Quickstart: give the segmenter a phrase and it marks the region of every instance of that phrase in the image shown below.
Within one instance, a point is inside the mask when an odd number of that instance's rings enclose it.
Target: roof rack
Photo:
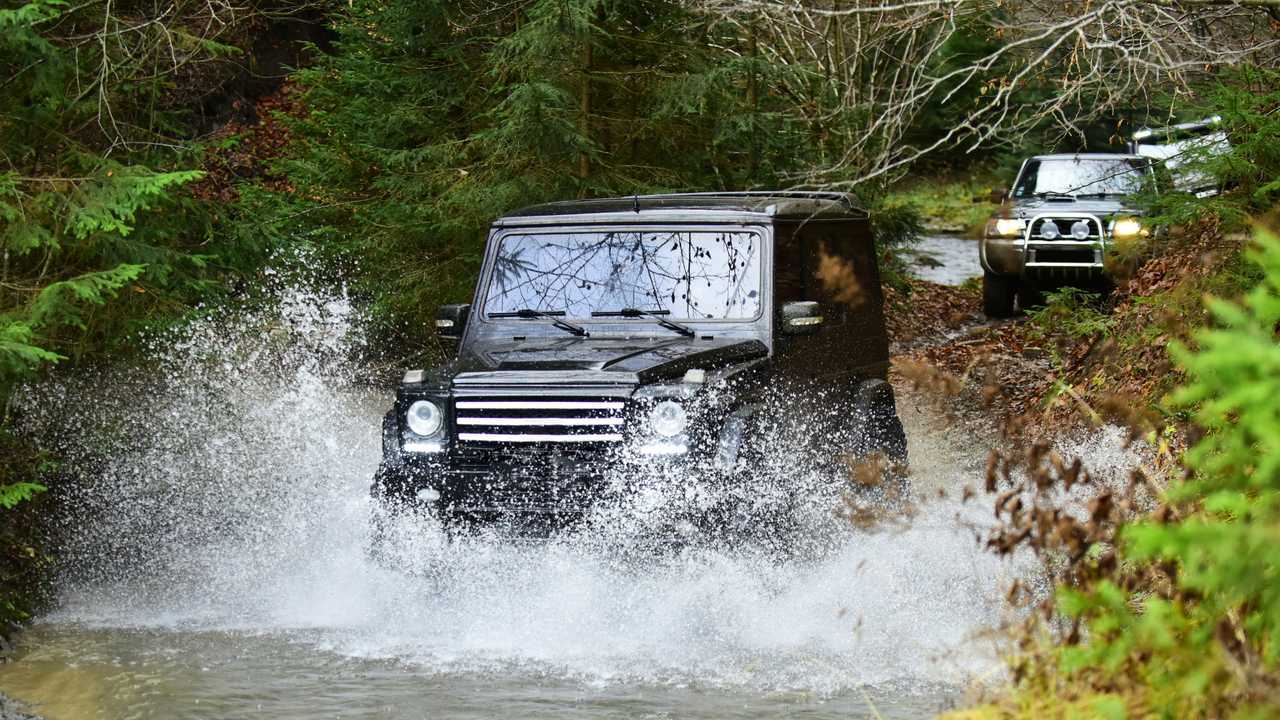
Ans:
[[[1133,141],[1141,141],[1156,137],[1166,137],[1185,132],[1193,132],[1218,129],[1222,124],[1222,119],[1220,115],[1215,115],[1208,118],[1196,121],[1181,123],[1163,127],[1144,127],[1134,132],[1131,137]]]
[[[674,199],[684,197],[736,198],[771,197],[781,197],[803,199],[826,200],[841,202],[847,208],[853,210],[861,209],[854,201],[851,193],[836,191],[804,190],[780,190],[776,191],[713,191],[653,194],[635,196],[639,199]]]

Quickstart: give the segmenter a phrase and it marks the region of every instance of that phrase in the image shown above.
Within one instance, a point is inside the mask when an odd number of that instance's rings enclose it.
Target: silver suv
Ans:
[[[1140,212],[1134,205],[1133,196],[1156,178],[1151,159],[1129,154],[1058,154],[1031,157],[1024,162],[1010,191],[1001,194],[1002,209],[990,219],[980,244],[980,261],[984,271],[983,296],[984,312],[990,317],[1008,317],[1014,313],[1016,304],[1024,309],[1040,303],[1041,292],[1048,287],[1106,285],[1104,254],[1113,243],[1149,236],[1152,230],[1143,223]]]

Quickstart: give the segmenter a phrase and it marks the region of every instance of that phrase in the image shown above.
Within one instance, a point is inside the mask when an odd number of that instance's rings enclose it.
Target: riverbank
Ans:
[[[885,203],[891,207],[911,207],[917,212],[926,231],[933,233],[953,234],[973,238],[979,237],[986,222],[998,208],[998,204],[989,201],[993,192],[1008,186],[995,177],[983,176],[912,179],[894,187],[889,193]]]
[[[1258,271],[1242,258],[1247,239],[1243,234],[1225,236],[1210,227],[1183,237],[1177,244],[1134,268],[1108,297],[1069,292],[1050,294],[1047,304],[1011,321],[978,322],[978,295],[975,289],[929,289],[899,301],[899,315],[908,326],[901,331],[906,341],[895,359],[897,370],[964,398],[967,403],[996,412],[1007,426],[1030,439],[1048,439],[1065,432],[1112,422],[1150,432],[1186,434],[1185,419],[1166,404],[1166,396],[1182,379],[1167,353],[1170,343],[1190,343],[1192,334],[1208,321],[1202,302],[1205,296],[1236,297],[1258,280]],[[909,339],[930,336],[930,326],[943,333],[943,341],[912,344]]]

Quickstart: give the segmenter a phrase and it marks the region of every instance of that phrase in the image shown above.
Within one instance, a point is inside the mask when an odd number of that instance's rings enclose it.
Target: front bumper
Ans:
[[[1001,275],[1015,275],[1036,279],[1060,279],[1064,280],[1094,278],[1105,274],[1104,257],[1109,240],[1107,226],[1101,218],[1089,213],[1054,212],[1038,214],[1028,219],[1023,235],[1015,238],[985,237],[980,245],[980,261],[985,271]],[[1090,231],[1084,239],[1076,239],[1069,234],[1069,228],[1077,222],[1084,222]],[[1060,229],[1057,238],[1044,238],[1043,228],[1046,223],[1053,223]]]
[[[698,454],[663,456],[638,456],[615,445],[603,447],[558,444],[545,446],[495,447],[454,451],[432,455],[407,454],[395,463],[384,462],[375,481],[375,495],[409,504],[432,505],[442,513],[473,515],[582,514],[608,498],[632,496],[638,487],[660,478],[681,477],[712,466]]]

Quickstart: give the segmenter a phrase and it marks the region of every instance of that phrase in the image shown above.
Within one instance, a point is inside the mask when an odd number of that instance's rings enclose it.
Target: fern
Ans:
[[[132,232],[137,213],[152,207],[155,202],[167,194],[171,188],[204,177],[201,171],[183,171],[156,173],[144,168],[131,167],[107,172],[104,177],[80,187],[77,192],[66,223],[67,233],[81,241],[96,233],[115,233],[126,237]]]
[[[13,321],[0,317],[0,378],[7,376],[19,376],[43,364],[56,362],[63,359],[61,355],[34,345],[34,329],[26,322]]]
[[[37,0],[13,9],[0,10],[0,32],[16,28],[28,27],[36,23],[56,17],[67,4],[64,0]]]
[[[26,482],[19,482],[6,485],[0,485],[0,508],[11,509],[21,503],[29,500],[36,495],[46,490],[45,486],[39,484]]]

